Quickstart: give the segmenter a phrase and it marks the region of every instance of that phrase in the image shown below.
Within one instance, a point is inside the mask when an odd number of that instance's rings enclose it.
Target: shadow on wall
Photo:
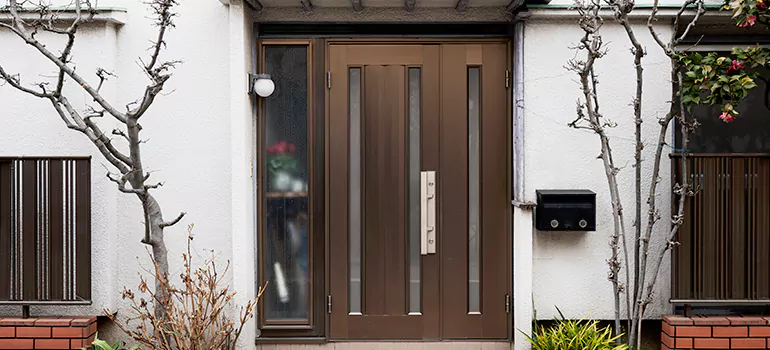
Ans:
[[[575,247],[582,246],[586,243],[589,238],[589,235],[594,232],[580,231],[571,231],[567,232],[561,231],[543,231],[535,230],[535,238],[538,245],[543,249],[548,249],[549,254],[551,254],[551,249],[555,249],[557,251],[561,249],[567,249],[574,250]]]

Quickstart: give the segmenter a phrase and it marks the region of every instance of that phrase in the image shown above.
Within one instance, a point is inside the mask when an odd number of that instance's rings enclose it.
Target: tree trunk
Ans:
[[[167,250],[164,239],[164,222],[160,206],[152,195],[147,194],[143,202],[148,220],[150,231],[150,240],[147,244],[151,245],[154,262],[156,267],[155,292],[160,294],[163,290],[162,283],[167,280],[169,273]],[[160,320],[164,318],[165,312],[163,305],[157,297],[154,301],[154,310],[156,318]]]

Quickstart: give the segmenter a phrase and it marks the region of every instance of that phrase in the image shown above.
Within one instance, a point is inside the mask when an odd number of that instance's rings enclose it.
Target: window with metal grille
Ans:
[[[91,178],[89,157],[0,157],[0,304],[88,304],[91,298]]]

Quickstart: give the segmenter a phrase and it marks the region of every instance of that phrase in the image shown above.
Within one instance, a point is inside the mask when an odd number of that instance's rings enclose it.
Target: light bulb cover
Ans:
[[[271,96],[275,89],[275,85],[270,75],[268,74],[258,74],[254,75],[251,75],[250,84],[250,92],[256,94],[261,97],[265,98]]]

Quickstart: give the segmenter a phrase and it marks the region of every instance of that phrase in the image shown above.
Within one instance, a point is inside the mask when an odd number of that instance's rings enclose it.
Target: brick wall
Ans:
[[[39,318],[0,318],[0,349],[45,349],[49,350],[60,349],[80,349],[91,344],[94,338],[97,328],[96,317],[41,317]]]
[[[682,349],[770,349],[770,317],[734,316],[698,316],[688,317],[673,315],[663,316],[661,339],[661,350]]]

